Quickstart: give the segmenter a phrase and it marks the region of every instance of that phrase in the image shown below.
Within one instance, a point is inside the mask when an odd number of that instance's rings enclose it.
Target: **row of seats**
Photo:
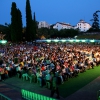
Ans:
[[[27,100],[58,100],[56,99],[45,96],[35,93],[22,89],[21,91],[22,97],[23,98]]]
[[[30,79],[29,80],[31,84],[33,82],[31,81],[36,82],[36,76],[32,74],[30,77],[27,73],[26,73],[21,75],[23,76],[21,77],[23,81]],[[17,77],[19,77],[19,73],[17,73]]]
[[[27,74],[22,74],[22,75],[21,79],[24,80],[22,81],[29,80],[31,84],[33,81],[35,83],[36,82],[40,84],[39,81],[38,79],[37,81],[37,77],[33,74],[30,76],[26,73]],[[46,82],[46,84],[45,84],[47,88],[51,89],[50,88],[50,82]],[[17,77],[19,78],[19,73],[17,73]]]

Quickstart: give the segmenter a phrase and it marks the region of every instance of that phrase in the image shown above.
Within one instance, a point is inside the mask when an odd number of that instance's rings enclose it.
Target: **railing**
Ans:
[[[0,93],[0,100],[11,100],[11,99]]]
[[[27,100],[58,100],[53,98],[52,98],[42,95],[35,93],[22,89],[21,91],[22,97],[23,98]]]

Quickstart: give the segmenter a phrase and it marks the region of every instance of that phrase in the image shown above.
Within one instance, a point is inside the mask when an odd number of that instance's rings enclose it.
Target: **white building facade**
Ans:
[[[58,22],[55,24],[54,24],[53,28],[56,29],[60,30],[63,29],[69,29],[73,28],[70,24]]]
[[[38,25],[38,28],[50,28],[50,25],[45,21],[40,21]]]
[[[83,20],[80,20],[77,24],[75,28],[75,29],[79,29],[80,32],[85,32],[91,28],[91,25]]]

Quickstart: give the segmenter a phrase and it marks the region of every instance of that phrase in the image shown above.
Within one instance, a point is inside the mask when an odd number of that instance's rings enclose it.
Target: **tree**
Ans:
[[[31,41],[35,38],[34,37],[33,24],[31,10],[30,1],[28,0],[26,0],[26,39],[27,41]]]
[[[49,38],[50,36],[49,32],[50,34],[50,30],[47,28],[41,27],[43,28],[39,28],[38,31],[38,38],[45,37],[45,38]]]
[[[13,42],[17,42],[22,41],[22,17],[21,12],[18,8],[17,10],[16,3],[14,2],[12,3],[11,12],[11,39]]]
[[[14,2],[12,3],[11,12],[11,37],[12,41],[16,42],[17,40],[16,36],[17,38],[17,30],[16,32],[17,28],[17,21],[16,23],[17,19],[17,12],[16,3]]]
[[[37,33],[37,29],[38,29],[37,23],[35,15],[35,11],[34,13],[33,18],[33,30],[32,28],[34,35],[33,33],[33,37],[34,41],[37,37],[36,38]]]
[[[99,19],[98,12],[100,12],[99,10],[97,11],[93,14],[93,19],[90,21],[93,21],[92,27],[93,29],[93,31],[99,31]]]
[[[11,24],[9,24],[5,23],[6,29],[5,28],[6,34],[5,38],[9,41],[11,41]]]
[[[18,8],[17,10],[17,37],[18,41],[22,41],[22,37],[23,39],[22,34],[22,17],[21,12]]]

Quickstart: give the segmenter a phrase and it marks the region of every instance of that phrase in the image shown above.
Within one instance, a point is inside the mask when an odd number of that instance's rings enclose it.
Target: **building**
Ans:
[[[80,20],[77,24],[74,29],[79,29],[80,32],[85,32],[91,28],[91,25],[83,20]]]
[[[50,28],[50,26],[47,22],[43,21],[40,21],[38,24],[38,28]]]
[[[52,26],[54,27],[52,28],[60,30],[63,29],[69,29],[74,28],[68,23],[64,23],[58,22]]]

